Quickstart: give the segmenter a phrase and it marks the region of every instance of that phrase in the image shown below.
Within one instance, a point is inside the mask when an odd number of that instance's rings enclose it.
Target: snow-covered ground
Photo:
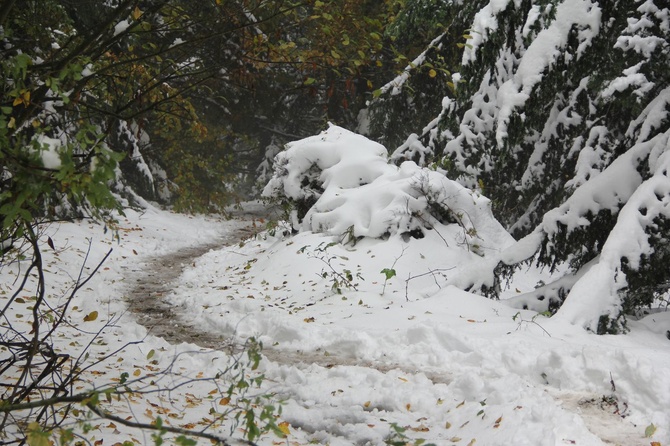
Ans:
[[[670,343],[664,334],[670,327],[670,312],[660,312],[630,323],[630,334],[598,337],[572,325],[459,290],[445,282],[473,264],[465,249],[447,245],[437,234],[407,243],[398,235],[385,241],[364,239],[353,245],[332,244],[334,237],[307,232],[285,237],[279,229],[212,251],[184,267],[184,272],[174,277],[172,293],[163,297],[202,330],[219,332],[223,338],[241,340],[254,335],[263,343],[267,357],[256,372],[266,375],[260,391],[273,394],[284,403],[280,421],[290,433],[285,441],[271,433],[258,444],[382,445],[395,425],[407,429],[403,435],[441,445],[597,445],[604,444],[635,445],[670,444]],[[127,372],[132,381],[172,366],[173,374],[160,377],[161,386],[177,388],[116,403],[116,414],[149,423],[159,416],[175,427],[203,428],[226,403],[208,378],[230,364],[227,352],[203,349],[193,344],[170,345],[148,333],[128,312],[124,296],[147,259],[188,246],[211,241],[240,225],[237,221],[179,215],[151,208],[143,212],[130,210],[120,220],[119,241],[96,225],[67,223],[51,226],[44,232],[44,249],[53,299],[66,292],[81,265],[90,240],[89,268],[114,248],[101,270],[76,297],[70,316],[74,326],[62,335],[62,349],[74,356],[86,346],[87,340],[109,320],[115,321],[92,347],[91,359],[137,339],[111,359],[92,367],[84,376],[92,385],[101,386]],[[151,436],[113,423],[92,421],[94,429],[87,435],[108,444],[130,440],[140,444],[152,443]],[[538,281],[547,279],[541,271],[530,270],[509,287],[508,295],[531,290]],[[3,265],[1,299],[6,299],[20,265]],[[25,315],[20,303],[11,309],[18,324]],[[227,435],[227,427],[211,426],[211,430]],[[387,282],[383,269],[397,272]],[[53,240],[55,251],[47,246],[47,234]],[[95,310],[98,318],[83,320]]]

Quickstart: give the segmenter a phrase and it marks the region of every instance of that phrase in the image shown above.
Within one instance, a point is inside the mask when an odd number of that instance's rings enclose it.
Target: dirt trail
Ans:
[[[137,321],[148,329],[151,334],[163,338],[171,344],[178,344],[183,342],[192,343],[206,348],[217,349],[222,349],[225,343],[225,339],[218,335],[200,330],[197,326],[186,321],[163,297],[169,293],[173,281],[182,274],[185,268],[195,260],[213,249],[217,249],[253,234],[247,226],[209,243],[190,247],[166,255],[150,258],[142,269],[133,272],[135,283],[128,294],[129,306],[130,311],[135,314]]]
[[[163,338],[171,344],[190,343],[209,349],[228,351],[233,351],[239,348],[232,339],[222,334],[207,331],[185,319],[164,297],[171,291],[173,281],[181,275],[183,271],[197,259],[211,250],[234,244],[257,233],[260,229],[253,223],[259,219],[259,213],[244,213],[239,218],[245,223],[238,228],[211,242],[182,249],[176,252],[148,259],[143,266],[131,271],[131,280],[133,284],[127,295],[129,310],[133,313],[140,324],[146,327],[151,334]],[[348,357],[328,356],[319,351],[311,352],[279,350],[266,346],[263,351],[263,355],[270,360],[281,364],[304,365],[315,364],[322,367],[347,366],[357,366],[375,369],[383,373],[398,369],[410,374],[418,373],[418,370],[409,370],[398,364],[363,361]],[[426,371],[421,371],[434,383],[449,383],[452,377]]]

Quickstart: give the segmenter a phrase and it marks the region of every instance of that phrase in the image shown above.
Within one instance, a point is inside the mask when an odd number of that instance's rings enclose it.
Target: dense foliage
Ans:
[[[145,198],[175,205],[177,210],[214,211],[233,200],[240,184],[256,181],[256,168],[270,148],[323,129],[329,120],[353,127],[367,94],[402,61],[390,58],[389,39],[383,34],[399,6],[399,1],[291,1],[213,0],[199,3],[178,0],[110,1],[94,7],[92,2],[50,0],[43,2],[29,1],[20,7],[13,1],[2,5],[3,76],[3,119],[5,144],[20,152],[30,144],[45,145],[39,134],[52,139],[49,151],[66,161],[65,146],[78,145],[73,151],[76,166],[66,169],[83,172],[94,157],[99,168],[108,165],[106,176],[93,183],[102,190],[109,180],[116,180],[117,190],[133,195],[125,185]],[[86,198],[67,196],[70,210],[86,205]],[[87,148],[74,136],[87,125]],[[111,158],[108,164],[101,163],[102,155],[92,153],[91,144]],[[15,169],[8,165],[4,177],[16,176]],[[30,199],[43,212],[46,206]],[[60,204],[68,193],[55,200]],[[120,171],[113,173],[120,160]]]

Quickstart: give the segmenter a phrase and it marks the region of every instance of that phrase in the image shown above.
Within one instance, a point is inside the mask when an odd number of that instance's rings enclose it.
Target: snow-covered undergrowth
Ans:
[[[288,144],[286,150],[280,153],[275,160],[275,174],[263,192],[265,196],[282,202],[290,208],[290,220],[294,229],[316,232],[334,236],[340,243],[355,245],[362,237],[385,239],[399,237],[406,241],[427,238],[423,243],[440,244],[443,253],[454,251],[467,262],[459,265],[458,284],[461,288],[479,290],[494,286],[493,270],[499,261],[499,252],[513,244],[514,240],[493,217],[488,199],[456,183],[437,171],[418,166],[409,160],[398,167],[388,163],[387,152],[384,147],[368,139],[332,124],[327,130],[318,135]]]

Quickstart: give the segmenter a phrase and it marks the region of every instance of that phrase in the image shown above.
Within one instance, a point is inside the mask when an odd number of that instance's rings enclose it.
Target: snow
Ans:
[[[163,299],[198,331],[207,331],[240,343],[252,335],[263,343],[265,356],[258,371],[266,378],[260,390],[284,402],[280,421],[289,422],[288,444],[379,445],[389,436],[392,422],[407,428],[406,435],[438,444],[531,445],[647,445],[652,441],[670,443],[670,357],[666,333],[670,328],[669,312],[656,312],[630,324],[631,332],[622,336],[594,336],[574,320],[594,310],[582,296],[612,291],[612,263],[627,245],[604,245],[602,256],[575,283],[563,309],[552,319],[531,310],[517,309],[519,298],[497,301],[464,291],[489,282],[490,271],[499,261],[532,255],[541,237],[537,233],[516,244],[489,215],[487,199],[444,178],[439,184],[447,199],[470,212],[478,234],[469,239],[462,225],[436,222],[417,240],[395,232],[378,239],[358,233],[378,234],[373,218],[392,215],[375,206],[385,194],[405,194],[409,202],[422,199],[410,195],[407,179],[419,173],[433,186],[438,180],[409,162],[398,168],[386,164],[384,147],[332,125],[326,133],[291,144],[280,156],[284,166],[305,173],[315,164],[321,171],[311,171],[324,187],[314,206],[313,220],[306,218],[295,236],[283,222],[239,243],[219,246],[182,266],[183,272],[175,274]],[[111,321],[93,348],[91,359],[121,347],[121,353],[83,374],[87,386],[102,386],[125,371],[143,377],[171,365],[179,374],[163,377],[161,384],[180,386],[171,391],[113,403],[115,413],[149,423],[161,413],[174,426],[202,423],[220,404],[211,396],[212,382],[204,380],[229,365],[230,353],[202,348],[192,344],[171,345],[147,331],[127,309],[125,294],[157,255],[180,252],[187,246],[214,242],[241,224],[210,217],[177,215],[148,206],[144,211],[128,210],[119,219],[118,240],[97,225],[83,222],[54,224],[44,229],[42,243],[52,298],[57,300],[71,285],[91,240],[88,269],[114,248],[103,268],[76,296],[69,319],[74,324],[63,333],[62,347],[75,356],[91,335]],[[652,159],[658,173],[633,192],[619,218],[617,239],[631,237],[629,220],[641,217],[631,211],[661,190],[667,207],[668,187],[661,177],[670,160],[666,152]],[[533,293],[536,283],[553,281],[547,272],[529,268],[503,294],[508,297]],[[149,436],[100,422],[92,435],[108,444],[136,437],[139,444],[150,442]],[[2,264],[2,300],[7,300],[22,264]],[[286,173],[273,179],[271,186],[301,196],[299,176]],[[590,182],[624,177],[615,163]],[[344,240],[337,231],[350,224],[355,227],[356,240]],[[283,440],[269,434],[259,445],[284,444]],[[230,424],[213,426],[211,431],[228,436]],[[97,321],[82,321],[92,310],[101,312]],[[644,438],[646,426],[658,427],[652,438]],[[23,307],[9,309],[16,322]],[[330,229],[313,233],[315,222]],[[643,148],[649,154],[659,136]],[[482,247],[476,251],[471,244],[478,237]],[[47,247],[47,236],[52,238],[56,250]],[[383,270],[396,272],[389,278]]]
[[[44,168],[58,170],[61,166],[61,162],[59,150],[62,146],[62,141],[58,139],[52,138],[45,135],[39,135],[36,140],[37,144],[41,147],[41,151],[39,153]]]
[[[512,239],[492,215],[489,200],[449,179],[437,171],[419,167],[414,162],[406,161],[398,167],[388,163],[387,150],[379,144],[332,124],[329,129],[316,136],[289,144],[286,150],[278,155],[275,162],[275,174],[263,192],[266,197],[283,198],[315,202],[300,221],[296,214],[293,218],[293,228],[326,233],[337,237],[354,239],[362,237],[381,238],[397,235],[405,237],[420,230],[422,238],[431,232],[439,234],[444,232],[454,239],[453,243],[482,256],[488,251],[495,251],[512,243]],[[447,224],[445,214],[456,223]],[[471,282],[475,283],[480,281],[472,277]]]
[[[114,32],[113,36],[115,37],[120,34],[124,32],[129,28],[131,24],[131,20],[127,19],[128,20],[123,20],[116,24],[114,28]]]

